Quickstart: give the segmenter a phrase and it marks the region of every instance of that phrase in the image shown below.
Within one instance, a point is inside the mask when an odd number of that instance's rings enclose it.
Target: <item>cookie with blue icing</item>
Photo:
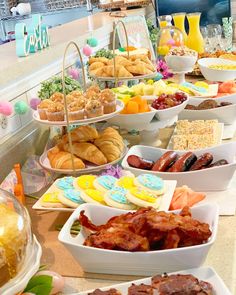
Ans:
[[[68,177],[64,177],[56,180],[55,185],[57,188],[61,190],[74,189],[73,183],[75,178],[70,176]]]
[[[128,201],[127,197],[126,197],[128,192],[129,191],[124,188],[120,187],[115,187],[109,191],[104,195],[104,199],[107,204],[108,205],[112,207],[127,210],[132,210],[136,208],[136,206]]]
[[[154,194],[158,195],[162,195],[164,192],[164,183],[162,179],[152,174],[142,174],[137,177],[136,176],[135,182],[134,180],[136,186],[141,188]]]
[[[114,177],[110,175],[103,175],[96,178],[93,183],[94,187],[98,190],[105,193],[113,188],[115,185],[117,178]]]
[[[61,193],[58,196],[58,198],[62,204],[66,205],[68,207],[72,208],[76,208],[80,205],[84,203],[84,201],[81,197],[81,192],[75,189],[69,189],[65,190]]]

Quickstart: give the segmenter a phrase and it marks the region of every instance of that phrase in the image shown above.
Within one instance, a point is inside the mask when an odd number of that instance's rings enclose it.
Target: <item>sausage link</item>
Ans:
[[[164,172],[176,161],[177,157],[178,157],[176,152],[172,151],[167,151],[169,152],[164,153],[155,163],[152,169],[153,171],[157,171]]]
[[[219,160],[212,164],[207,167],[208,168],[215,167],[228,164],[228,161],[224,160],[226,159],[223,159]]]
[[[134,155],[130,155],[129,157],[128,155],[127,161],[130,166],[135,168],[147,170],[151,170],[154,164],[154,162],[152,161],[146,160],[138,156]]]
[[[212,154],[208,153],[205,153],[199,157],[190,168],[189,170],[192,171],[203,169],[203,167],[207,166],[211,164],[213,160],[213,158]]]
[[[167,172],[183,172],[188,170],[193,164],[197,159],[196,155],[191,152],[187,152],[178,158],[178,159],[171,167]]]

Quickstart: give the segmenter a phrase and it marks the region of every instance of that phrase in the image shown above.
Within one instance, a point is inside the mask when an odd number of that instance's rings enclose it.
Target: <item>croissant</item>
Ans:
[[[141,75],[152,74],[153,72],[148,69],[147,69],[145,65],[140,63],[137,64],[133,63],[133,65],[129,66],[127,66],[125,67],[127,71],[128,71],[134,75]]]
[[[132,61],[131,61],[128,59],[124,57],[120,56],[116,56],[115,59],[117,67],[119,65],[121,66],[132,65]],[[113,65],[114,63],[114,58],[110,60],[109,59],[108,65]]]
[[[73,146],[73,153],[80,158],[87,161],[97,165],[103,165],[107,163],[107,160],[103,153],[93,144],[89,143],[74,143]],[[65,145],[64,146],[64,150],[69,151],[70,149],[69,145],[67,144]]]
[[[104,66],[105,64],[101,62],[96,62],[92,63],[89,67],[89,70],[92,71],[93,71],[100,68]]]
[[[72,161],[71,157],[71,153],[62,151],[61,152],[57,146],[52,149],[48,151],[47,155],[51,166],[52,168],[61,169],[73,169]],[[74,156],[73,155],[74,163],[74,168],[77,169],[84,169],[85,167],[85,165],[82,160]]]
[[[81,126],[71,131],[71,136],[72,142],[81,142],[94,141],[99,136],[97,131],[96,128],[94,128],[88,125],[89,126]],[[61,140],[58,144],[59,148],[63,150],[63,145],[69,142],[69,138],[67,133],[66,135],[63,136]]]
[[[112,162],[120,157],[124,149],[124,145],[122,137],[119,134],[116,130],[110,127],[107,127],[101,134],[99,138],[95,140],[94,144],[102,151],[106,158],[108,162]]]
[[[105,64],[107,64],[109,60],[110,59],[108,59],[104,57],[91,57],[89,60],[89,65],[90,65],[95,62],[101,62]]]

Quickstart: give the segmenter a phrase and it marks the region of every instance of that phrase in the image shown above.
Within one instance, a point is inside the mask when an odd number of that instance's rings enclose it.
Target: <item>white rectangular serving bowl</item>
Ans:
[[[190,274],[201,280],[208,282],[213,285],[214,291],[214,295],[232,295],[232,294],[228,289],[221,278],[219,276],[212,267],[201,267],[200,268],[181,270],[176,273],[186,275]],[[107,291],[113,288],[117,289],[123,295],[127,295],[128,293],[128,288],[133,284],[139,285],[142,284],[147,284],[147,285],[151,284],[151,278],[143,278],[143,279],[132,281],[114,285],[108,287],[98,288],[103,291]],[[85,291],[74,294],[75,295],[87,295],[95,290],[87,290],[89,291]]]
[[[213,81],[222,82],[226,81],[233,80],[236,78],[236,70],[224,70],[212,69],[208,67],[211,65],[236,65],[236,62],[230,60],[218,58],[203,58],[198,60],[198,64],[203,75],[206,80]]]
[[[226,124],[233,124],[236,120],[236,99],[234,95],[232,96],[233,95],[215,99],[215,101],[219,104],[222,102],[230,102],[233,104],[227,106],[210,109],[202,110],[193,110],[183,109],[181,113],[179,115],[179,119],[182,120],[186,120],[184,119],[191,120],[209,120],[216,119],[220,122]],[[205,100],[198,98],[190,98],[189,103],[189,104],[197,106],[198,105]]]
[[[138,145],[131,147],[122,162],[122,167],[127,170],[130,170],[133,174],[138,175],[145,173],[155,174],[165,180],[177,180],[177,186],[187,185],[192,189],[196,191],[215,191],[226,190],[228,187],[236,169],[235,155],[236,153],[236,142],[231,142],[209,148],[200,150],[192,151],[198,156],[199,156],[206,152],[212,153],[214,159],[213,160],[214,162],[223,159],[227,160],[230,163],[225,165],[202,170],[182,172],[158,172],[134,168],[129,166],[127,159],[129,155],[136,155],[145,159],[155,161],[161,157],[168,150],[153,147]],[[177,151],[180,156],[188,151]]]
[[[70,228],[83,209],[86,215],[90,218],[93,223],[98,225],[106,223],[111,217],[127,213],[127,211],[113,208],[109,208],[92,204],[84,204],[77,208],[69,218],[60,232],[58,238],[78,262],[85,272],[130,275],[152,275],[159,273],[177,271],[182,269],[198,267],[203,264],[212,245],[216,238],[218,223],[219,207],[215,204],[209,204],[193,207],[191,210],[193,218],[197,219],[202,222],[208,223],[213,233],[206,244],[199,245],[174,249],[143,252],[131,252],[99,249],[82,245],[87,235],[83,227],[80,232],[76,237],[72,237],[70,233]],[[173,211],[177,213],[178,211]]]

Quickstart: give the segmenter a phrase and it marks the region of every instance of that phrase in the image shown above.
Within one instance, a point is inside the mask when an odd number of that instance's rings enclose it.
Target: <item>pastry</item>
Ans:
[[[154,175],[150,174],[140,174],[134,181],[135,185],[142,189],[143,189],[152,193],[156,195],[162,195],[164,192],[164,183],[162,179]]]
[[[81,192],[77,190],[73,189],[68,189],[66,190],[65,190],[61,193],[58,195],[58,199],[59,199],[61,203],[68,207],[72,208],[76,208],[80,205],[84,203],[84,201],[81,197]]]
[[[64,121],[64,105],[59,102],[53,102],[47,109],[46,114],[47,112],[47,119],[50,121]]]
[[[94,175],[84,175],[80,176],[74,180],[73,184],[75,188],[81,191],[83,190],[90,189],[95,189],[94,184],[94,180],[95,182],[96,176]]]
[[[71,153],[59,150],[58,147],[53,147],[55,148],[50,149],[47,154],[50,164],[52,168],[69,170],[67,169],[73,169],[72,161],[71,157]],[[85,167],[85,165],[82,160],[74,156],[74,165],[75,169],[84,169]]]
[[[60,201],[58,197],[59,197],[60,192],[58,190],[57,192],[53,192],[45,193],[40,200],[40,204],[42,207],[49,208],[61,208],[65,207]]]
[[[87,118],[94,118],[100,116],[102,116],[104,114],[103,110],[103,106],[101,102],[97,100],[89,100],[86,105],[85,107],[85,111]]]
[[[120,56],[115,56],[116,65],[123,66],[125,67],[126,66],[132,65],[132,61],[124,57]],[[110,60],[109,59],[108,65],[114,65],[114,58]]]
[[[59,102],[63,103],[64,97],[64,95],[63,94],[59,92],[56,92],[51,95],[50,100],[52,100],[54,102]]]
[[[128,191],[126,189],[119,187],[115,187],[111,190],[107,191],[107,192],[104,196],[104,200],[106,203],[108,205],[112,207],[127,210],[133,210],[137,207],[135,205],[130,203],[127,198],[126,196]]]
[[[145,64],[137,63],[137,65],[134,61],[133,65],[130,65],[125,67],[127,71],[128,71],[135,76],[142,75],[152,74],[153,72],[147,68]]]
[[[127,199],[132,203],[138,206],[139,207],[143,207],[145,208],[150,207],[157,208],[159,207],[161,198],[147,190],[143,189],[138,187],[139,188],[133,188],[128,191],[127,195]]]
[[[70,103],[68,107],[68,115],[69,121],[81,120],[84,119],[85,115],[85,100],[81,99],[78,100]]]
[[[106,205],[105,201],[104,203],[104,198],[103,193],[95,189],[88,189],[81,191],[81,197],[84,201],[88,203],[92,203]]]
[[[94,143],[102,152],[105,156],[108,162],[112,162],[120,157],[124,149],[124,145],[122,137],[119,134],[116,130],[110,127],[107,127],[101,134],[98,139],[95,140]]]
[[[117,179],[115,177],[108,175],[103,175],[101,176],[100,176],[95,179],[93,184],[96,189],[102,192],[106,193],[107,191],[112,189],[115,185]]]
[[[107,163],[107,160],[103,153],[93,144],[91,143],[86,143],[88,142],[84,143],[73,143],[73,154],[82,159],[94,164],[99,165],[103,165]],[[69,144],[65,144],[67,145],[64,145],[64,150],[66,151],[70,151],[70,149]]]
[[[98,85],[94,84],[96,85],[92,85],[86,90],[88,91],[92,91],[98,94],[98,93],[102,92],[101,91]]]
[[[46,99],[42,101],[41,102],[37,107],[38,113],[39,114],[39,118],[42,120],[46,120],[48,119],[47,114],[47,110],[50,105],[54,103],[51,100],[47,99]]]
[[[93,141],[99,137],[97,136],[99,136],[97,131],[96,128],[92,127],[88,125],[89,126],[82,126],[78,127],[71,131],[71,134],[72,142],[82,142]],[[69,139],[68,138],[68,134],[67,134],[63,136],[61,141],[65,144],[68,143]]]
[[[116,99],[115,95],[113,91],[109,89],[104,89],[102,92],[101,90],[100,99],[103,105],[104,109],[104,114],[108,114],[116,111]]]
[[[66,177],[64,177],[56,180],[54,183],[54,185],[58,188],[62,190],[72,189],[74,188],[73,183],[75,179],[74,177],[70,176]]]
[[[92,71],[93,71],[105,66],[105,64],[103,62],[97,61],[95,62],[94,62],[90,65],[89,70]]]
[[[122,176],[121,178],[116,181],[116,186],[118,186],[122,188],[128,189],[128,190],[134,187],[135,187],[134,181],[135,179],[135,177],[129,176]]]
[[[70,92],[69,96],[70,95],[77,99],[78,98],[83,97],[83,95],[81,91],[79,90],[75,90],[71,92]]]
[[[108,59],[104,57],[90,57],[89,62],[90,65],[95,62],[100,62],[104,64],[107,64],[109,60],[110,59]]]

